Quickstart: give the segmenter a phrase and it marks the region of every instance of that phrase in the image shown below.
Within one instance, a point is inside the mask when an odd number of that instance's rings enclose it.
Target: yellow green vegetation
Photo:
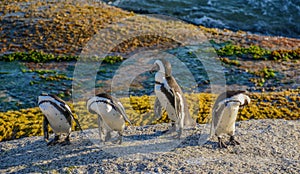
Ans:
[[[242,47],[238,45],[228,44],[226,44],[226,45],[216,50],[218,55],[221,56],[234,56],[242,58],[252,59],[256,59],[256,60],[260,59],[265,60],[291,60],[300,59],[300,48],[298,48],[294,50],[273,50],[273,51],[262,48],[256,45],[251,45],[248,47]]]
[[[220,59],[223,63],[231,65],[240,66],[240,62],[237,60],[232,60],[228,58],[220,58]]]
[[[272,69],[267,68],[263,68],[263,69],[257,71],[249,72],[251,73],[259,77],[260,78],[250,78],[249,80],[255,84],[257,86],[263,86],[266,81],[266,79],[275,78],[276,76],[276,71]]]
[[[17,61],[30,62],[34,62],[36,63],[54,61],[69,61],[76,60],[77,58],[77,56],[65,56],[67,55],[61,56],[56,56],[52,54],[48,54],[44,53],[41,51],[29,51],[28,53],[26,52],[15,52],[17,53],[6,54],[0,57],[0,60],[3,61],[7,61],[9,62],[19,60]]]
[[[72,80],[72,78],[70,78],[63,74],[57,74],[55,75],[45,76],[41,75],[39,76],[40,78],[45,80],[48,81],[53,81],[68,80]]]
[[[80,58],[79,56],[65,55],[56,55],[49,53],[45,53],[42,51],[30,51],[28,52],[17,52],[9,54],[5,54],[1,56],[0,57],[0,61],[4,61],[9,62],[13,61],[32,62],[36,63],[45,62],[57,62],[72,61],[76,61]],[[121,62],[124,58],[121,56],[107,56],[103,58],[97,57],[90,57],[86,58],[85,57],[86,61],[102,61],[105,63],[113,64],[117,62]],[[34,71],[40,74],[50,73],[50,71]],[[27,70],[22,70],[22,72],[32,72],[32,70],[26,71]]]
[[[295,50],[299,48],[299,46],[300,40],[298,39],[282,37],[262,36],[262,35],[251,34],[244,31],[240,31],[240,30],[235,32],[227,29],[207,28],[203,26],[199,26],[199,27],[205,34],[209,41],[210,40],[212,44],[216,43],[220,43],[221,44],[225,42],[229,42],[233,45],[238,45],[238,46],[247,48],[251,46],[252,45],[258,45],[263,48],[265,49],[272,50],[278,50],[278,48],[282,49],[283,50]]]
[[[32,108],[28,109],[22,109],[18,111],[13,111],[1,112],[0,115],[0,140],[8,140],[27,136],[42,135],[42,127],[43,115],[40,111],[39,108]]]
[[[277,92],[263,93],[250,93],[251,103],[250,105],[246,106],[239,111],[238,121],[242,121],[250,119],[280,119],[295,120],[300,118],[300,97],[299,90],[292,91]],[[23,109],[15,111],[0,112],[0,141],[9,140],[29,136],[33,136],[42,135],[42,125],[43,115],[37,106],[36,108]],[[155,118],[153,112],[154,96],[142,96],[140,97],[132,96],[128,98],[122,98],[120,99],[126,110],[126,112],[134,126],[146,125],[167,122],[169,121],[166,112],[164,112],[161,118]],[[198,123],[208,123],[211,119],[211,114],[210,114],[213,103],[216,98],[216,95],[207,93],[201,93],[199,94],[187,94],[186,96],[190,112],[193,118],[197,120]],[[93,128],[97,128],[97,115],[90,114],[86,109],[85,102],[74,103],[74,105],[70,104],[71,108],[79,120],[83,129]],[[74,123],[74,129],[77,130]]]

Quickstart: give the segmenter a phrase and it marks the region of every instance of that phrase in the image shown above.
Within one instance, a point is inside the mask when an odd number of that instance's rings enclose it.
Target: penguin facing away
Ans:
[[[90,113],[99,115],[98,116],[98,124],[100,140],[102,140],[104,143],[111,139],[111,134],[113,131],[117,131],[119,136],[117,141],[120,145],[122,142],[123,137],[123,133],[125,126],[125,122],[131,123],[126,114],[123,106],[120,101],[116,98],[110,95],[105,93],[101,93],[87,100],[87,108]]]
[[[171,64],[164,59],[160,59],[155,61],[151,70],[151,73],[155,72],[155,92],[156,98],[154,106],[154,112],[156,117],[161,117],[162,113],[162,109],[166,109],[169,119],[173,121],[172,125],[173,125],[169,132],[175,131],[179,128],[178,136],[176,137],[180,138],[182,134],[183,128],[196,127],[196,122],[191,117],[189,112],[187,103],[183,93],[180,87],[172,75]]]
[[[240,143],[234,139],[235,129],[235,123],[237,116],[239,108],[246,105],[250,104],[250,99],[247,95],[243,94],[247,91],[226,91],[218,96],[217,100],[214,104],[212,111],[212,123],[210,133],[211,136],[216,135],[218,138],[218,144],[220,148],[226,148],[227,146],[222,140],[221,135],[226,134],[230,136],[229,143],[231,145],[239,145]]]
[[[43,125],[44,139],[48,142],[47,145],[54,145],[58,143],[59,138],[61,134],[66,133],[67,135],[65,139],[61,144],[62,145],[66,145],[70,144],[70,141],[69,136],[71,132],[72,126],[72,119],[74,120],[79,127],[81,131],[82,131],[81,127],[78,121],[74,116],[71,111],[70,107],[61,99],[56,96],[57,95],[47,94],[43,94],[38,97],[38,105],[44,115]],[[48,126],[49,124],[55,134],[55,138],[49,142],[48,141],[49,137]]]

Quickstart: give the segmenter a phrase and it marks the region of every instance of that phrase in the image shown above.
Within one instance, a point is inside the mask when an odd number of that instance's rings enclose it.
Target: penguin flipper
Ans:
[[[76,119],[72,113],[70,114],[72,118],[75,122],[76,124],[79,128],[81,132],[83,131],[79,122],[78,119]]]
[[[156,118],[160,118],[162,115],[162,106],[158,98],[159,97],[156,97],[154,105],[154,114]]]
[[[72,113],[71,109],[70,108],[67,104],[62,104],[61,102],[60,106],[64,108],[65,108],[65,109],[67,112],[72,118],[76,123],[76,126],[77,124],[81,132],[82,131],[83,131],[78,120],[79,119],[76,119]]]
[[[179,131],[177,136],[176,137],[180,139],[183,132],[184,126],[184,110],[183,112],[184,107],[183,104],[184,106],[183,98],[179,92],[176,92],[173,90],[174,95],[175,99],[174,98],[175,105],[174,103],[175,108],[175,112],[177,119],[177,121],[176,121],[179,127]]]
[[[123,116],[124,120],[127,121],[131,126],[132,124],[128,117],[122,104],[120,101],[117,101],[117,107],[120,111],[122,116]]]
[[[184,106],[183,108],[183,99],[181,95],[180,94],[180,93],[173,91],[175,99],[174,98],[175,106],[174,104],[175,108],[175,112],[178,120],[180,124],[180,127],[183,128],[183,121],[184,119],[183,116],[184,118],[183,113],[184,111],[183,110]]]
[[[120,114],[121,112],[121,114],[125,121],[129,123],[131,126],[132,124],[127,115],[125,111],[125,109],[120,101],[116,98],[112,96],[110,96],[111,103],[116,109]]]
[[[44,116],[43,122],[43,126],[44,138],[47,142],[49,138],[49,136],[48,128],[49,122],[46,116]]]

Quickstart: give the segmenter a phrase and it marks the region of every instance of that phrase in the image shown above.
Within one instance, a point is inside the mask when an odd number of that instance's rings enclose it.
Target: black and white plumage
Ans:
[[[228,91],[219,95],[213,107],[212,114],[211,136],[215,135],[218,137],[219,147],[222,148],[227,147],[223,141],[222,141],[221,137],[224,133],[230,136],[230,142],[228,142],[232,145],[239,145],[240,143],[234,139],[235,127],[235,122],[237,117],[238,111],[241,106],[244,106],[250,103],[250,99],[246,94],[245,96],[245,91]]]
[[[196,127],[196,122],[191,117],[189,112],[187,103],[183,93],[180,87],[172,75],[171,64],[164,59],[160,59],[155,61],[151,71],[152,72],[156,71],[155,78],[155,90],[156,98],[154,108],[155,116],[161,117],[162,113],[162,108],[166,110],[168,114],[169,119],[174,122],[172,129],[174,130],[179,129],[178,137],[180,137],[184,128],[191,127]]]
[[[98,116],[98,121],[99,133],[100,139],[104,142],[108,141],[111,137],[111,132],[113,131],[117,131],[119,135],[118,140],[120,145],[122,143],[122,139],[123,135],[122,134],[125,127],[125,123],[126,121],[131,124],[131,123],[126,114],[123,106],[120,101],[116,98],[112,96],[105,93],[101,93],[87,100],[87,108],[90,113],[97,114]]]
[[[79,123],[72,113],[70,107],[61,99],[54,95],[48,94],[43,94],[38,97],[38,105],[44,115],[43,125],[44,137],[47,142],[49,138],[48,128],[48,124],[49,124],[55,134],[55,138],[46,144],[49,145],[54,145],[58,142],[60,134],[65,133],[67,134],[65,140],[62,145],[70,144],[70,141],[69,136],[71,132],[72,126],[72,119],[74,120],[81,130],[80,124]]]

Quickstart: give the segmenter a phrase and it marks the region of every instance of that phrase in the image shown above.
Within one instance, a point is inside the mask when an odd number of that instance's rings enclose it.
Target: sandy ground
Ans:
[[[279,120],[248,120],[250,121],[237,122],[236,139],[242,144],[238,146],[230,146],[226,149],[219,149],[217,146],[217,137],[207,140],[207,134],[209,130],[209,125],[199,125],[196,130],[186,130],[181,140],[174,139],[174,134],[164,134],[163,132],[169,125],[164,124],[152,126],[136,127],[130,127],[126,129],[124,139],[122,145],[115,145],[109,142],[104,145],[99,143],[97,130],[87,130],[82,133],[74,131],[71,135],[72,144],[65,146],[58,145],[52,146],[47,146],[42,137],[31,137],[15,140],[0,143],[1,150],[0,167],[0,173],[22,173],[35,172],[84,173],[88,172],[107,173],[168,173],[172,172],[179,173],[201,173],[199,172],[211,173],[300,173],[300,120],[293,121]]]

